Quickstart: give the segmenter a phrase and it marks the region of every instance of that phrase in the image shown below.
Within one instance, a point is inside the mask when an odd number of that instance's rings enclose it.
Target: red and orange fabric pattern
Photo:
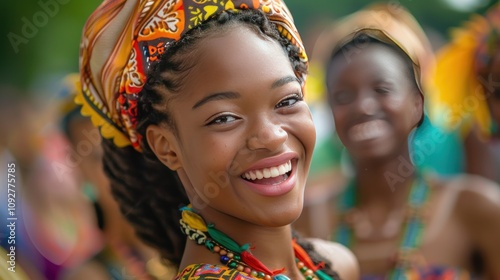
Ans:
[[[305,51],[288,9],[281,0],[108,0],[103,2],[91,16],[84,27],[80,56],[81,92],[77,97],[76,102],[83,105],[82,114],[90,117],[95,125],[100,127],[102,136],[113,141],[119,147],[131,145],[140,152],[141,137],[136,131],[137,101],[140,93],[145,84],[148,69],[163,53],[168,52],[168,44],[181,38],[185,33],[214,15],[224,10],[255,9],[263,11],[276,26],[282,36],[288,39],[300,49],[302,60],[307,61]]]

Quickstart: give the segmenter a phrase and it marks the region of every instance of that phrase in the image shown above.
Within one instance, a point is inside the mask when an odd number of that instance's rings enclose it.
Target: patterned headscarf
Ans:
[[[121,148],[131,144],[136,150],[141,151],[140,145],[141,137],[136,131],[137,119],[137,102],[141,91],[145,83],[148,69],[167,49],[168,42],[179,40],[187,31],[202,23],[211,17],[225,10],[254,9],[263,11],[278,30],[282,36],[298,47],[303,61],[307,62],[305,51],[289,10],[281,0],[105,0],[90,17],[84,27],[80,53],[80,68],[82,91],[76,98],[76,102],[83,105],[81,114],[91,117],[93,123],[100,128],[103,138],[113,139],[115,145]]]
[[[489,65],[499,44],[500,22],[500,4],[496,4],[488,11],[484,17],[477,15],[473,16],[461,29],[454,30],[452,34],[452,41],[438,52],[436,72],[433,79],[436,90],[432,99],[430,112],[433,119],[448,129],[460,128],[463,134],[467,134],[473,124],[477,124],[483,138],[487,139],[491,136],[492,120],[488,107],[484,90],[481,80],[480,71],[485,70]]]

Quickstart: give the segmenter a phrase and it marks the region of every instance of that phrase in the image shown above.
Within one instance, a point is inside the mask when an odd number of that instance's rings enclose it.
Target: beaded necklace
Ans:
[[[251,254],[249,244],[245,244],[241,246],[228,236],[222,232],[218,231],[213,224],[207,225],[202,217],[193,211],[191,207],[181,207],[182,217],[180,221],[181,230],[189,239],[194,241],[199,245],[205,246],[209,250],[220,255],[220,262],[231,269],[235,269],[248,275],[256,279],[275,280],[290,280],[287,276],[283,275],[284,268],[272,271],[268,268]],[[293,239],[293,246],[296,259],[296,265],[304,276],[306,280],[334,280],[319,269],[322,265],[315,265],[302,247],[300,247]]]
[[[405,272],[412,266],[412,255],[417,251],[421,244],[424,230],[424,215],[423,207],[429,199],[431,190],[421,174],[417,172],[415,180],[411,188],[407,205],[408,209],[408,213],[405,224],[402,230],[400,244],[396,257],[394,268],[389,273],[387,279],[404,279]],[[355,183],[352,179],[351,181],[341,196],[339,200],[338,210],[341,217],[345,217],[345,214],[353,210],[357,202],[356,197]],[[351,249],[354,242],[353,230],[345,219],[342,219],[335,233],[335,240]]]

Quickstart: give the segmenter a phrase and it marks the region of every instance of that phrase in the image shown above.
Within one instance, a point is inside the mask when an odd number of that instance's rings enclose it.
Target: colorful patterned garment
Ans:
[[[467,135],[473,124],[478,124],[483,139],[489,139],[493,131],[499,129],[491,117],[486,100],[484,87],[489,82],[479,76],[479,70],[483,69],[488,66],[496,50],[500,37],[500,4],[495,4],[484,17],[476,15],[460,29],[455,30],[452,34],[453,41],[437,52],[437,65],[435,73],[432,79],[435,89],[430,96],[430,115],[432,120],[448,130],[460,129],[462,135]]]
[[[194,280],[224,279],[229,280],[248,280],[257,279],[235,269],[232,269],[228,267],[219,265],[203,264],[193,264],[188,266],[180,272],[174,280],[185,280],[189,279]]]
[[[139,152],[141,136],[136,131],[138,97],[145,83],[148,69],[163,53],[168,52],[169,43],[179,40],[187,32],[211,17],[225,10],[252,9],[263,11],[277,28],[282,36],[298,47],[303,61],[307,63],[307,57],[299,35],[294,25],[292,17],[284,3],[280,0],[122,0],[105,0],[90,17],[84,28],[80,54],[80,68],[82,92],[76,98],[76,102],[83,105],[82,114],[91,117],[93,123],[100,128],[103,137],[114,140],[115,145],[122,147],[131,145]],[[306,78],[298,73],[302,79]]]
[[[406,272],[404,280],[467,280],[471,279],[471,278],[468,272],[460,269],[443,267],[429,267],[431,268],[419,269],[412,269]],[[361,280],[383,280],[388,279],[384,276],[365,276],[367,275],[361,277]]]

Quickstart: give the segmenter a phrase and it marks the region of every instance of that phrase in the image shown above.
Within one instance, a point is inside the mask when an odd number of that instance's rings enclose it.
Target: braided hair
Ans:
[[[130,221],[139,237],[148,244],[159,250],[162,257],[175,265],[180,264],[186,239],[179,229],[179,222],[180,216],[179,207],[189,203],[186,193],[176,173],[159,161],[146,141],[142,141],[142,154],[130,147],[118,148],[109,140],[104,140],[103,144],[105,153],[104,162],[105,171],[111,179],[112,192],[119,203],[123,214]],[[137,130],[141,135],[145,135],[147,127],[151,125],[167,124],[173,132],[177,133],[175,122],[165,109],[164,105],[179,92],[189,69],[194,66],[194,59],[190,59],[196,52],[196,48],[203,39],[215,34],[223,33],[236,25],[244,25],[263,38],[278,41],[289,58],[293,68],[299,78],[306,73],[307,66],[300,58],[299,49],[284,38],[280,36],[276,28],[260,10],[246,10],[232,11],[228,10],[213,16],[205,22],[190,30],[179,40],[167,46],[167,55],[161,57],[148,73],[147,83],[141,93],[138,103],[138,121]],[[311,247],[301,239],[300,244],[310,251]],[[334,276],[338,275],[328,267],[325,272]],[[324,260],[316,258],[320,262]]]

